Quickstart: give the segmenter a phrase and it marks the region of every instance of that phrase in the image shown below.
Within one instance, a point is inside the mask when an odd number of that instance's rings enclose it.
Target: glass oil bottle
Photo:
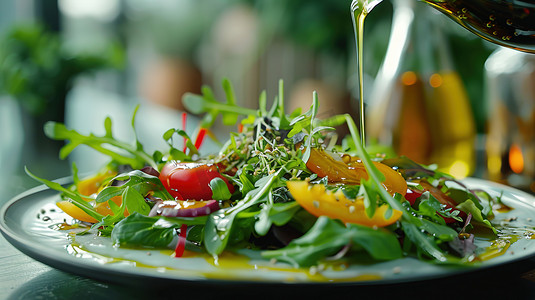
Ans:
[[[380,144],[392,146],[398,155],[404,155],[421,164],[436,164],[438,169],[460,178],[468,176],[475,170],[475,124],[469,100],[460,76],[454,69],[446,39],[442,34],[440,27],[441,16],[428,6],[413,0],[393,0],[394,12],[390,39],[385,58],[376,78],[370,99],[367,122],[367,134],[370,141],[374,140]]]

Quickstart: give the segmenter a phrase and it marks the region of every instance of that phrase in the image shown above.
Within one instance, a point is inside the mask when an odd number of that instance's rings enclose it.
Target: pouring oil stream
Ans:
[[[351,4],[351,12],[355,36],[357,60],[357,68],[359,84],[359,114],[360,134],[361,142],[364,147],[366,146],[365,129],[364,104],[363,81],[363,46],[364,24],[364,20],[374,7],[383,0],[353,0]]]

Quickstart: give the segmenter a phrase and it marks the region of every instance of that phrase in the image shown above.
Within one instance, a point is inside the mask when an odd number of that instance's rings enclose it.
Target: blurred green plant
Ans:
[[[46,114],[47,119],[62,119],[65,98],[68,92],[72,87],[74,78],[80,75],[107,68],[120,68],[124,65],[125,57],[123,47],[116,43],[110,45],[109,49],[96,53],[72,53],[58,34],[48,31],[44,26],[36,24],[15,25],[0,38],[0,94],[6,94],[11,96],[33,115],[37,116]]]

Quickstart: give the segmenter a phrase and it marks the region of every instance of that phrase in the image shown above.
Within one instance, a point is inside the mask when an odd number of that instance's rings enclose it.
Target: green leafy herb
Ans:
[[[60,150],[60,158],[65,159],[78,145],[86,145],[101,153],[106,155],[118,163],[132,166],[135,169],[140,169],[146,164],[158,169],[158,166],[151,156],[146,153],[140,143],[136,140],[135,146],[127,143],[116,140],[113,135],[112,130],[112,120],[108,117],[105,122],[105,134],[102,136],[97,136],[93,134],[83,135],[74,130],[68,130],[64,124],[53,122],[47,122],[44,127],[45,134],[51,139],[60,140],[66,140],[70,141]],[[131,121],[133,126],[137,107]]]
[[[380,260],[387,260],[396,259],[402,257],[402,252],[396,236],[392,233],[386,230],[380,229],[374,229],[364,226],[353,224],[343,225],[339,221],[333,220],[327,217],[319,217],[314,225],[306,234],[299,238],[292,241],[288,246],[281,249],[261,252],[263,257],[288,262],[295,266],[309,266],[317,264],[323,258],[336,254],[343,246],[353,243],[361,246],[374,258]]]
[[[123,195],[126,189],[132,189],[136,191],[144,197],[150,193],[151,195],[164,200],[173,199],[173,198],[164,187],[158,177],[147,174],[139,170],[135,170],[128,173],[120,174],[113,178],[110,182],[124,182],[123,184],[115,186],[113,185],[105,187],[97,196],[96,201],[98,203],[107,201],[116,196]]]

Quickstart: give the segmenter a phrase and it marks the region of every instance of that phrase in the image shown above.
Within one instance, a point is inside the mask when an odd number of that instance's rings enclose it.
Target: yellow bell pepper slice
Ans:
[[[108,169],[95,175],[85,179],[79,181],[76,186],[78,191],[81,195],[89,196],[98,192],[102,187],[103,182],[108,179],[117,175],[117,172]]]
[[[77,189],[80,194],[86,196],[90,196],[97,193],[101,190],[103,182],[117,174],[114,170],[106,170],[102,172],[78,182],[76,186]],[[92,223],[98,222],[97,220],[86,213],[81,209],[69,201],[58,201],[56,204],[61,210],[73,218],[82,221]],[[104,216],[113,215],[113,213],[107,201],[102,203],[99,203],[94,206],[96,212]],[[119,206],[122,204],[122,196],[117,196],[110,199]],[[125,217],[130,214],[126,211],[124,212]]]
[[[81,209],[69,201],[60,201],[55,204],[61,209],[61,210],[71,217],[78,220],[91,223],[96,223],[97,221],[96,219],[90,216],[85,212]]]
[[[334,219],[338,219],[345,223],[349,223],[358,224],[370,227],[384,227],[394,223],[402,216],[402,211],[392,209],[391,214],[389,218],[385,218],[385,215],[390,208],[385,204],[378,206],[374,214],[371,218],[366,215],[363,199],[359,198],[352,200],[346,198],[342,191],[333,192],[326,189],[324,185],[320,184],[310,184],[305,181],[288,181],[287,186],[292,196],[303,208],[316,217],[322,216],[326,216]]]
[[[60,201],[56,203],[59,208],[68,215],[75,219],[86,222],[92,223],[96,223],[98,221],[89,215],[71,202],[66,200],[64,201]],[[110,215],[114,215],[110,207],[109,206],[108,202],[99,203],[94,207],[96,212],[104,216]],[[122,196],[116,196],[110,199],[119,206],[122,204]],[[125,210],[124,215],[125,217],[129,215],[128,210]]]

